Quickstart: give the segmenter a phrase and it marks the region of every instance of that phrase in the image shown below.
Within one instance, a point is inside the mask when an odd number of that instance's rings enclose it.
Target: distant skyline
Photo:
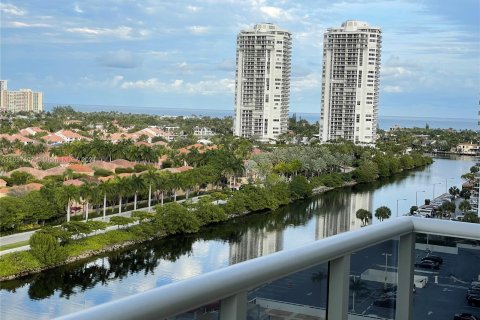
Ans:
[[[75,2],[46,0],[42,1],[7,1],[0,2],[1,24],[1,79],[9,80],[9,89],[29,88],[43,92],[45,103],[203,109],[234,110],[235,55],[236,37],[240,30],[251,28],[255,23],[272,22],[293,33],[292,58],[291,112],[320,113],[323,34],[329,27],[338,27],[346,20],[353,19],[367,22],[382,29],[383,37],[379,112],[381,116],[398,116],[476,118],[480,96],[480,2],[476,0],[443,1],[433,0],[403,0],[299,1],[281,0],[275,1],[257,0],[243,1],[225,0],[169,1],[87,0]]]

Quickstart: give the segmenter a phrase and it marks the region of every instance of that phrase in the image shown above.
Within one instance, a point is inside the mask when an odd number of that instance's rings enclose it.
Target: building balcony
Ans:
[[[237,264],[192,278],[174,283],[91,308],[81,312],[65,316],[60,319],[218,319],[222,320],[299,319],[399,319],[406,320],[427,318],[427,311],[436,314],[435,319],[453,319],[454,314],[463,312],[478,313],[475,295],[466,293],[472,281],[480,281],[480,271],[478,267],[480,252],[477,248],[480,243],[480,225],[446,220],[409,217],[400,217],[377,223],[322,239],[307,245],[279,252]]]

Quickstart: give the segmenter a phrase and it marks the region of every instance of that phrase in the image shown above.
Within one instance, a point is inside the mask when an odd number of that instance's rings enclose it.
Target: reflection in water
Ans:
[[[355,213],[360,207],[371,211],[381,205],[386,205],[393,209],[397,198],[409,198],[404,193],[414,194],[404,205],[410,206],[416,194],[411,190],[424,190],[443,177],[446,171],[451,176],[459,176],[470,168],[471,162],[441,160],[428,168],[370,184],[335,190],[304,201],[299,201],[274,211],[237,218],[228,222],[207,227],[195,235],[176,236],[144,243],[119,251],[19,279],[0,283],[0,319],[51,318],[80,310],[87,307],[120,298],[205,272],[312,241],[343,232],[359,228],[362,222],[356,219]],[[448,181],[453,185],[455,181]]]
[[[360,209],[364,209],[372,212],[372,191],[367,191],[365,192],[350,193],[342,192],[330,192],[323,197],[319,198],[312,202],[313,205],[321,210],[316,216],[316,224],[315,239],[318,240],[343,232],[359,229],[361,226],[361,220],[356,218],[356,211]]]

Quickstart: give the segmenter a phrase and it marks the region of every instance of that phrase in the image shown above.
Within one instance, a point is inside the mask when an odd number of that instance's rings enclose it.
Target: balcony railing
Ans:
[[[396,297],[395,319],[413,320],[413,300],[416,233],[426,234],[428,247],[428,235],[435,235],[480,241],[480,225],[443,220],[407,217],[399,217],[352,231],[339,234],[293,249],[281,251],[273,254],[240,263],[189,279],[164,286],[88,309],[84,311],[64,316],[60,319],[160,319],[171,318],[207,305],[217,305],[216,318],[223,320],[247,320],[247,294],[252,289],[323,263],[329,263],[328,282],[336,285],[328,285],[325,315],[326,319],[349,319],[349,300],[350,260],[351,254],[384,242],[390,239],[398,240],[398,268],[395,274],[397,286]],[[385,268],[385,286],[387,283],[387,262]],[[385,260],[390,255],[385,253]]]

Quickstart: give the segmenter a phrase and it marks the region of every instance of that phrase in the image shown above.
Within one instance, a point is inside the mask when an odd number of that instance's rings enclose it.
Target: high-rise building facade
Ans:
[[[234,134],[241,137],[254,138],[264,141],[270,141],[275,139],[281,134],[287,132],[290,89],[291,57],[291,33],[272,24],[256,24],[253,29],[241,31],[237,38],[236,63],[235,104],[234,127]]]
[[[17,91],[11,91],[7,90],[7,80],[0,80],[0,112],[12,112],[12,113],[25,111],[26,112],[35,112],[35,113],[43,111],[43,92],[34,92],[29,89],[21,89]]]
[[[376,137],[379,91],[379,78],[381,55],[381,29],[374,27],[370,27],[367,23],[359,21],[345,21],[340,28],[329,28],[324,35],[323,65],[322,74],[322,104],[320,124],[320,140],[325,142],[342,138],[357,144],[375,144]]]

